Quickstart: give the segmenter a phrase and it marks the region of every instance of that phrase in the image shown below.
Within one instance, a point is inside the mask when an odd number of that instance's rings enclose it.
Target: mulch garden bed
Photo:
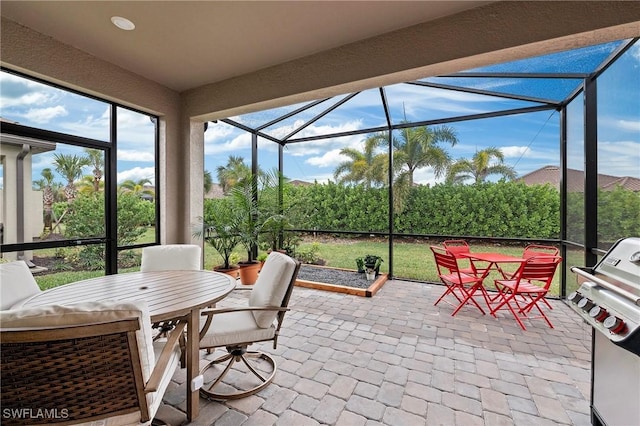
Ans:
[[[354,270],[343,269],[302,264],[296,282],[297,286],[349,294],[365,297],[372,297],[383,285],[387,280],[387,274],[381,274],[373,281],[367,280],[364,273],[359,273]]]

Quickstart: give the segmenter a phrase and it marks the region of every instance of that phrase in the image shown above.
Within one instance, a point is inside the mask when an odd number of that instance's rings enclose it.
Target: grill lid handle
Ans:
[[[622,288],[615,286],[608,282],[599,278],[596,276],[588,273],[577,267],[572,267],[571,270],[573,272],[584,277],[598,285],[614,292],[616,292],[631,300],[635,305],[640,306],[640,297],[629,292]]]

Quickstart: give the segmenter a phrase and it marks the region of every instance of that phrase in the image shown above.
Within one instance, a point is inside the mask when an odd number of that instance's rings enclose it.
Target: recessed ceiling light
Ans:
[[[131,21],[130,20],[123,17],[117,16],[112,16],[111,19],[112,23],[120,29],[129,31],[135,29],[135,24]]]

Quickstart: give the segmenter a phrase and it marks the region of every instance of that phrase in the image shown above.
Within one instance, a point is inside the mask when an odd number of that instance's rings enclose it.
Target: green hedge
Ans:
[[[394,222],[395,232],[402,233],[507,237],[520,238],[559,238],[559,193],[550,186],[528,186],[521,183],[500,182],[471,185],[453,185],[419,186],[411,189],[405,201],[403,211],[395,215]],[[367,189],[361,186],[323,185],[316,184],[308,187],[297,187],[288,194],[295,197],[302,216],[307,218],[306,224],[300,224],[302,228],[312,229],[360,231],[364,232],[375,231],[383,232],[388,230],[388,190],[383,188]]]
[[[560,199],[558,191],[549,185],[536,185],[528,186],[519,182],[499,182],[470,185],[451,185],[419,186],[412,188],[403,203],[404,209],[394,217],[394,229],[396,233],[520,238],[533,239],[557,239],[560,235]],[[388,190],[384,188],[366,188],[362,186],[347,186],[331,183],[306,186],[288,186],[284,192],[286,210],[291,223],[296,228],[334,231],[383,232],[388,231]],[[623,236],[640,235],[640,194],[620,188],[610,191],[601,191],[598,196],[599,222],[599,241],[614,241]],[[568,194],[567,209],[567,234],[570,240],[581,242],[584,234],[583,193]],[[205,201],[205,219],[207,216],[207,204],[212,201]]]

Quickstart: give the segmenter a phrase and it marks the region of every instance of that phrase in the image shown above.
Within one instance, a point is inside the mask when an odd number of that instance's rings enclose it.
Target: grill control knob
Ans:
[[[622,320],[612,315],[606,318],[603,323],[603,326],[607,329],[613,334],[621,334],[626,329],[626,325],[623,320]]]
[[[578,302],[577,306],[579,307],[586,312],[589,312],[595,305],[592,301],[585,297]]]
[[[609,315],[606,310],[598,306],[594,306],[589,312],[590,317],[594,318],[596,322],[603,322]]]
[[[579,293],[577,292],[573,292],[569,294],[568,299],[570,301],[574,303],[577,303],[582,297],[583,296]]]

